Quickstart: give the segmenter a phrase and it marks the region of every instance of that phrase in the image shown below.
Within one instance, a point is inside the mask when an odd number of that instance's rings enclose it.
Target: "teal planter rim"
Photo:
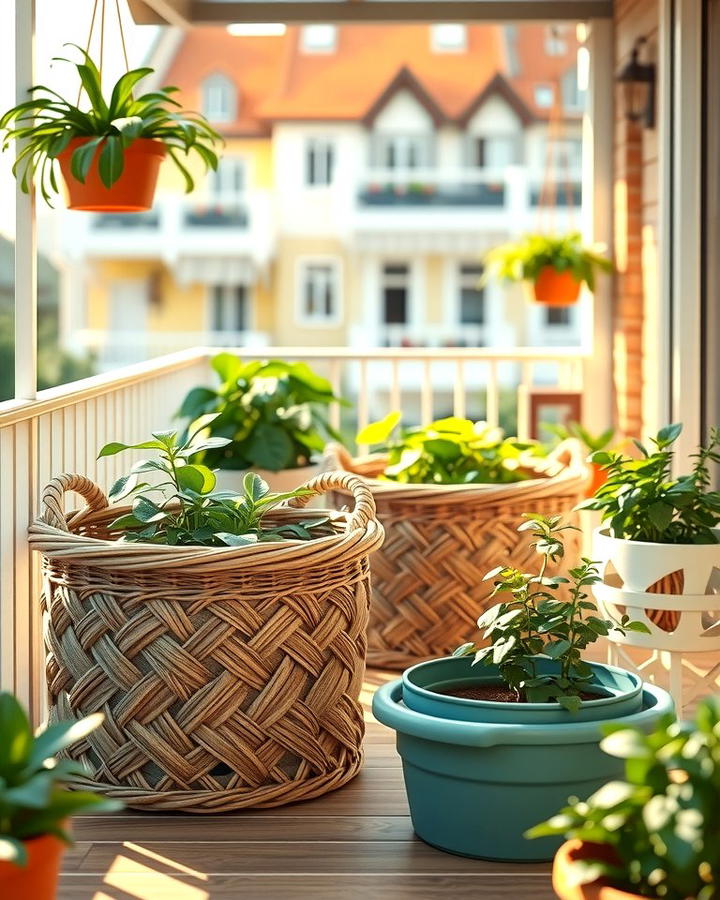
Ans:
[[[513,702],[470,699],[439,693],[417,684],[412,677],[415,672],[426,671],[435,664],[442,663],[457,658],[451,656],[421,662],[405,670],[401,677],[402,684],[408,691],[420,696],[431,702],[441,702],[451,707],[457,705],[460,709],[477,711],[486,708],[511,716],[513,710],[517,711],[518,704]],[[631,690],[612,693],[608,696],[600,697],[594,700],[583,700],[583,708],[600,712],[604,706],[608,706],[610,711],[620,696],[631,698],[640,694],[643,688],[642,678],[635,673],[610,664],[590,663],[591,669],[608,671],[619,679],[628,678],[635,684]],[[558,702],[539,702],[529,704],[537,714],[554,712],[562,708]]]
[[[623,716],[611,716],[606,719],[582,722],[534,724],[530,723],[512,724],[444,719],[411,710],[402,703],[403,681],[399,678],[380,687],[373,696],[372,713],[383,724],[403,734],[442,743],[479,747],[491,747],[506,744],[520,745],[547,744],[578,744],[599,741],[600,727],[604,722],[620,722],[624,725],[642,728],[644,723],[656,721],[659,716],[674,712],[674,706],[670,693],[648,682],[643,685],[643,708],[641,712]]]

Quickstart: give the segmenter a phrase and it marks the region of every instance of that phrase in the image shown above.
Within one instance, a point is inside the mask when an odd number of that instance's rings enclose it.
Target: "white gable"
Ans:
[[[485,135],[500,134],[505,135],[521,130],[522,123],[517,114],[507,102],[496,94],[492,94],[480,107],[471,118],[468,124],[468,132]]]
[[[397,133],[412,133],[425,132],[433,129],[433,120],[429,113],[409,90],[404,89],[395,93],[383,108],[377,117],[374,124],[374,130]]]

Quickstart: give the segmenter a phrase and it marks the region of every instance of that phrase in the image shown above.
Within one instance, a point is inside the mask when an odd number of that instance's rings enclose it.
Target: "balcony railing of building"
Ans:
[[[213,382],[208,360],[216,350],[202,347],[38,393],[37,400],[0,402],[0,606],[0,674],[4,688],[15,690],[39,721],[44,713],[44,671],[39,603],[39,561],[27,548],[27,527],[38,512],[40,491],[52,476],[63,472],[82,472],[106,489],[128,467],[128,459],[114,457],[97,460],[98,449],[109,440],[140,441],[152,431],[169,427],[184,395],[192,387]],[[490,423],[500,422],[509,394],[517,411],[518,433],[527,434],[530,391],[541,383],[581,392],[586,358],[578,348],[522,348],[505,351],[459,348],[376,349],[365,351],[342,348],[265,348],[262,355],[307,361],[330,379],[336,390],[354,400],[350,419],[337,404],[331,411],[332,422],[349,434],[389,409],[403,409],[408,421],[429,421],[438,415],[483,415]],[[245,349],[244,358],[258,355]]]

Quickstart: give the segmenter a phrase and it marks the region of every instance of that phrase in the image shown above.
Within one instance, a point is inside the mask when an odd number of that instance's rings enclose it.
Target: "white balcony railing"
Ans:
[[[44,716],[44,669],[39,602],[39,560],[28,551],[27,526],[38,513],[40,491],[53,475],[68,471],[84,473],[106,489],[129,466],[128,458],[95,459],[99,448],[109,440],[140,441],[152,431],[168,427],[185,393],[193,386],[213,383],[208,361],[215,350],[202,347],[39,393],[37,400],[0,402],[0,684],[13,691],[29,706],[37,722]],[[349,411],[337,405],[330,410],[333,423],[349,434],[391,409],[402,409],[408,421],[428,421],[441,414],[477,415],[479,408],[492,424],[501,420],[510,393],[517,407],[518,431],[522,436],[528,429],[528,398],[532,385],[552,383],[565,390],[582,390],[584,359],[579,349],[522,348],[505,351],[462,348],[389,348],[366,350],[339,348],[265,348],[261,356],[305,360],[330,379],[336,390],[356,401]],[[245,359],[259,354],[248,349],[241,351]]]

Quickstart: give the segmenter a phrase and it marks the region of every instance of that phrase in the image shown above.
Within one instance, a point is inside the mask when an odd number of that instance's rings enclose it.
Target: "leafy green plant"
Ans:
[[[673,424],[663,427],[651,441],[653,450],[638,441],[634,441],[642,456],[638,459],[604,451],[592,454],[591,460],[604,468],[608,474],[606,483],[598,489],[593,497],[581,504],[581,508],[601,511],[603,521],[609,522],[611,536],[636,541],[675,544],[706,544],[719,542],[714,529],[720,521],[720,492],[710,490],[711,480],[709,465],[720,463],[720,428],[712,429],[708,445],[698,450],[690,473],[676,478],[671,477],[674,452],[672,446],[682,431],[682,424]]]
[[[572,438],[579,440],[590,454],[596,452],[607,449],[615,437],[615,429],[611,427],[598,434],[593,434],[580,423],[571,421],[566,425],[551,423],[542,423],[541,427],[550,432],[557,440],[562,441]]]
[[[570,271],[577,281],[584,282],[592,292],[595,288],[595,276],[597,271],[611,272],[613,268],[612,262],[595,249],[584,246],[580,232],[573,232],[563,235],[528,234],[516,241],[512,241],[492,249],[484,256],[485,276],[512,282],[527,281],[534,282],[543,268],[551,266],[559,272]]]
[[[87,736],[103,721],[103,714],[96,713],[82,720],[52,724],[34,736],[27,715],[18,701],[11,693],[1,692],[0,701],[0,861],[10,861],[22,866],[27,865],[27,852],[23,842],[36,837],[52,834],[70,845],[71,841],[64,827],[65,821],[76,813],[88,811],[107,811],[120,809],[123,805],[94,793],[65,789],[78,776],[87,774],[80,764],[68,759],[55,759],[56,754]]]
[[[600,746],[606,753],[625,760],[625,781],[609,782],[586,800],[574,799],[554,817],[528,831],[528,838],[562,834],[588,842],[593,850],[611,850],[573,864],[576,885],[604,878],[611,885],[648,897],[669,900],[717,900],[720,896],[720,734],[720,699],[716,697],[700,702],[694,723],[680,723],[667,716],[651,734],[618,725],[605,725],[606,735]]]
[[[394,411],[382,420],[368,425],[358,433],[356,440],[360,444],[375,445],[374,450],[387,454],[389,462],[381,478],[402,483],[466,484],[491,483],[512,483],[536,476],[529,466],[533,458],[543,454],[543,450],[537,443],[520,441],[514,438],[504,438],[501,429],[488,426],[484,423],[453,417],[438,420],[424,427],[401,429],[396,438],[391,437],[400,424],[401,414]]]
[[[113,520],[109,530],[122,532],[122,540],[173,545],[240,546],[262,542],[292,539],[306,540],[329,533],[327,517],[269,525],[264,524],[263,517],[283,500],[312,493],[303,488],[283,493],[270,493],[267,483],[254,473],[247,473],[243,481],[243,494],[215,490],[216,476],[205,464],[191,463],[190,459],[205,451],[221,447],[230,442],[227,438],[203,435],[216,417],[209,415],[198,420],[188,438],[180,439],[175,431],[155,432],[151,440],[131,445],[113,442],[103,446],[98,458],[111,456],[128,449],[150,449],[158,451],[159,458],[143,459],[133,465],[129,474],[117,479],[109,493],[109,498],[116,501],[132,496],[132,511]],[[157,475],[160,480],[151,485],[139,478],[151,474]]]
[[[217,169],[218,160],[214,147],[220,136],[199,113],[181,111],[181,106],[172,96],[179,88],[168,86],[135,97],[134,90],[139,81],[154,71],[146,67],[130,70],[117,81],[108,100],[103,96],[100,71],[83,48],[77,47],[84,59],[80,64],[60,57],[60,61],[75,65],[83,88],[90,102],[90,109],[83,110],[47,86],[39,85],[30,88],[33,97],[8,110],[0,119],[0,131],[5,131],[2,150],[7,150],[13,141],[23,142],[12,170],[26,193],[36,173],[43,198],[51,206],[51,194],[59,191],[53,163],[74,138],[89,138],[74,150],[71,162],[72,175],[83,184],[98,152],[98,171],[104,185],[109,188],[122,176],[125,150],[138,138],[148,138],[161,142],[183,177],[188,193],[195,185],[186,165],[187,157],[194,153],[210,169]]]
[[[546,575],[548,564],[564,558],[563,532],[577,528],[562,522],[561,517],[529,514],[517,530],[528,533],[534,539],[530,544],[543,559],[538,574],[526,573],[510,566],[499,566],[487,573],[485,579],[494,581],[493,597],[508,593],[510,598],[490,607],[477,621],[487,644],[479,647],[474,643],[461,644],[453,656],[474,656],[473,664],[497,665],[502,681],[524,702],[556,701],[567,710],[577,711],[592,679],[592,669],[582,658],[582,652],[601,636],[606,636],[612,631],[649,631],[644,624],[630,621],[626,614],[619,622],[600,618],[595,604],[584,589],[600,581],[595,563],[586,558],[568,572],[570,577]],[[538,660],[547,658],[557,661],[557,672],[538,673]],[[555,594],[562,585],[567,585],[567,600]]]
[[[272,471],[308,466],[316,454],[322,453],[328,440],[342,441],[341,436],[330,424],[325,410],[333,403],[347,404],[333,390],[329,382],[314,372],[304,363],[290,363],[278,360],[242,362],[237,356],[222,352],[212,359],[212,366],[222,382],[217,388],[199,387],[192,389],[185,398],[179,411],[179,416],[188,420],[190,427],[198,417],[212,413],[217,415],[208,427],[208,434],[226,439],[223,444],[207,448],[194,460],[220,469],[244,469],[254,466]]]

